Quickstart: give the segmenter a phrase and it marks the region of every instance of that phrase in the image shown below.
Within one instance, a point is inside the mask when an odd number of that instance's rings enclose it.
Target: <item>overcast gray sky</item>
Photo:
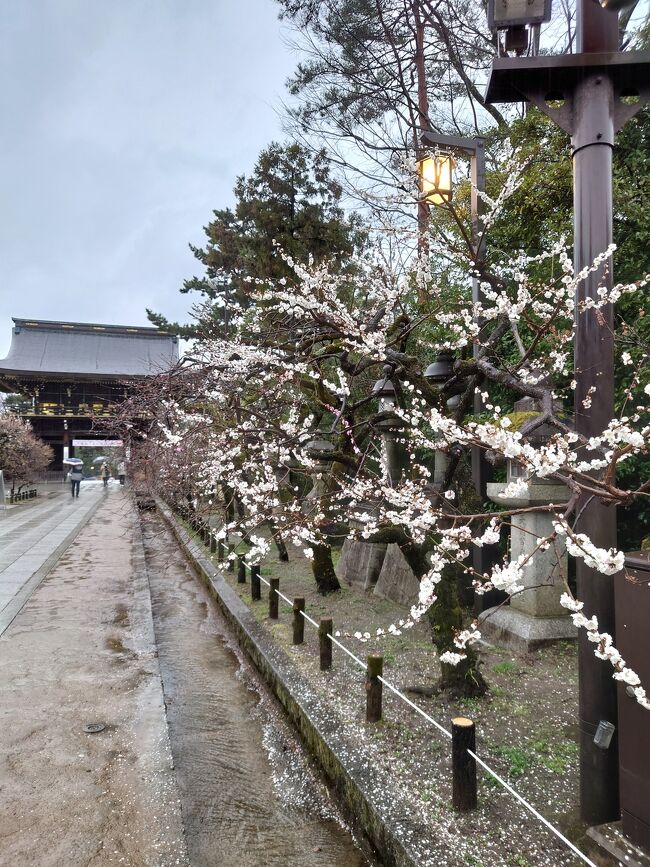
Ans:
[[[249,172],[261,148],[282,136],[279,115],[284,83],[297,59],[285,43],[274,0],[1,0],[0,29],[0,359],[6,354],[10,340],[11,316],[146,325],[145,306],[182,320],[192,300],[177,292],[184,278],[201,271],[187,247],[189,241],[201,243],[212,209],[231,204],[235,175]]]

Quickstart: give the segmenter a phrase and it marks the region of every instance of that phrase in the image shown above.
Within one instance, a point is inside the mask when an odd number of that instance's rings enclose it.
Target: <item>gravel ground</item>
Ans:
[[[400,816],[416,815],[431,831],[429,838],[416,841],[421,865],[475,865],[479,867],[561,867],[583,863],[488,774],[479,770],[479,809],[461,817],[451,809],[450,742],[440,731],[384,688],[384,720],[376,725],[365,723],[365,672],[352,660],[335,647],[333,671],[325,674],[319,671],[317,630],[306,623],[304,646],[292,647],[291,608],[281,600],[279,622],[269,621],[266,587],[261,602],[251,602],[249,585],[237,584],[235,573],[223,573],[277,643],[283,646],[317,695],[344,720],[363,757],[376,774],[388,814],[397,822]],[[473,718],[477,729],[477,754],[578,846],[586,828],[579,819],[578,806],[577,658],[575,645],[568,642],[525,656],[485,646],[481,653],[484,674],[491,689],[485,698],[451,701],[445,696],[409,695],[412,700],[447,729],[455,715]],[[373,651],[384,654],[384,677],[400,690],[433,686],[439,673],[437,660],[424,623],[402,635],[361,643],[352,636],[357,631],[374,633],[378,626],[385,627],[405,616],[404,608],[347,587],[325,599],[316,592],[309,564],[298,549],[290,551],[291,563],[268,561],[262,569],[262,578],[279,577],[281,592],[289,598],[305,595],[307,613],[316,620],[331,615],[341,640],[360,658]]]

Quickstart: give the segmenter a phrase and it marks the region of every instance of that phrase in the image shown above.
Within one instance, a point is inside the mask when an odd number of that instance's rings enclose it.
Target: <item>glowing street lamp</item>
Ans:
[[[419,160],[419,171],[423,198],[428,204],[437,205],[445,204],[451,201],[453,193],[452,182],[452,174],[454,163],[452,156],[444,153],[434,153]]]

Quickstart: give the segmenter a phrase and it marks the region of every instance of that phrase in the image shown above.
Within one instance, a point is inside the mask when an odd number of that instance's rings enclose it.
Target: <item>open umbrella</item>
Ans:
[[[64,464],[67,464],[73,466],[79,466],[83,465],[83,461],[81,459],[72,457],[73,458],[65,458],[63,461]]]

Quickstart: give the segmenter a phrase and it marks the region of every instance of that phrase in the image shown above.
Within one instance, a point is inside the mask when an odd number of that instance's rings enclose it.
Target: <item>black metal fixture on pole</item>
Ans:
[[[495,57],[485,99],[490,103],[527,101],[536,106],[571,136],[574,172],[574,265],[577,272],[592,264],[595,258],[606,251],[612,242],[612,153],[615,133],[650,99],[650,52],[619,52],[618,9],[630,4],[616,0],[576,0],[577,53],[559,56]],[[605,750],[593,741],[600,722],[617,722],[616,686],[607,667],[594,657],[593,648],[582,633],[579,651],[580,698],[581,802],[582,819],[593,825],[619,818],[617,739]],[[613,309],[611,305],[576,314],[575,353],[575,423],[577,431],[587,437],[600,434],[614,414]],[[614,579],[596,572],[577,560],[578,595],[588,616],[597,615],[600,630],[614,635]],[[614,510],[587,499],[580,505],[578,531],[584,532],[600,548],[616,547],[616,516]],[[612,264],[609,258],[596,272],[590,273],[578,288],[577,305],[591,298],[598,299],[597,291],[600,286],[612,287]]]

